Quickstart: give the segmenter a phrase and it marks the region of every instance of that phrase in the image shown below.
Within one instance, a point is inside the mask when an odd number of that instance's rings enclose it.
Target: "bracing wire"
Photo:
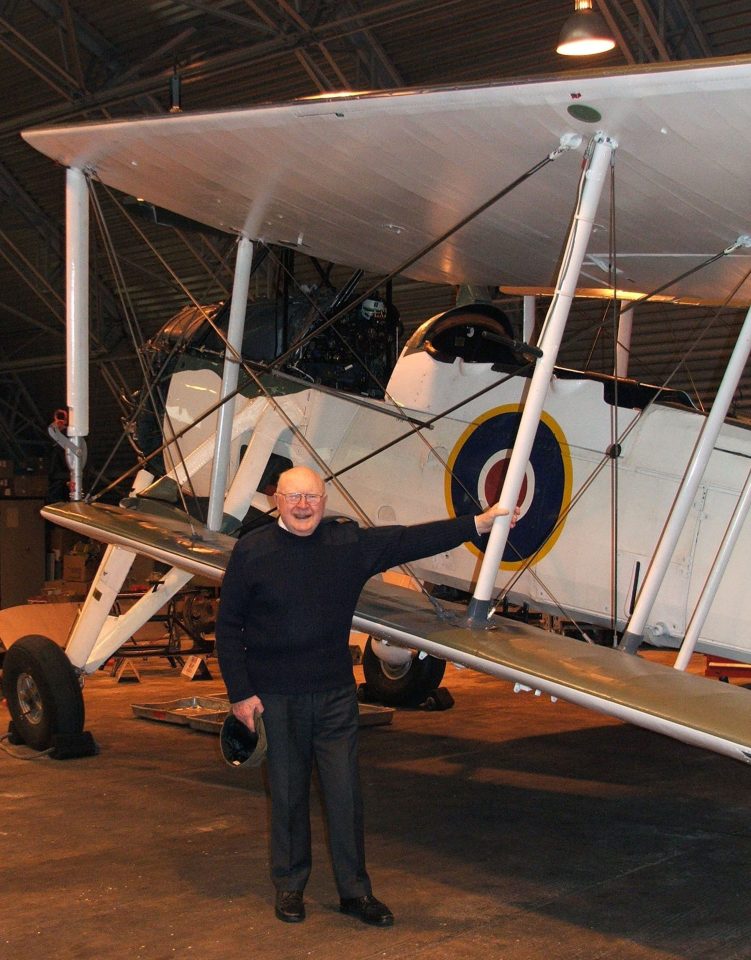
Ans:
[[[439,237],[422,248],[385,277],[380,280],[352,303],[347,304],[330,318],[325,318],[323,324],[296,341],[285,353],[275,359],[271,367],[278,367],[311,339],[349,313],[372,294],[385,282],[402,272],[476,217],[552,161],[560,154],[557,150],[548,155],[466,216]],[[208,315],[204,314],[207,321],[213,328],[235,360],[240,364],[258,389],[273,405],[299,440],[309,447],[298,428],[286,416],[278,403],[247,363],[229,345],[224,334]],[[201,307],[185,288],[157,251],[153,251],[170,275],[185,291],[197,308]],[[341,485],[334,474],[331,478],[342,494],[360,514],[361,509],[352,502],[351,495]],[[166,444],[151,453],[150,457],[155,456],[166,448]],[[221,402],[226,402],[236,396],[239,388]],[[212,406],[204,416],[208,415],[219,407],[221,403]],[[320,461],[317,452],[309,449],[316,462]],[[173,439],[183,435],[187,431],[181,431]],[[133,471],[128,471],[124,476],[130,475]],[[111,489],[116,484],[111,484],[107,489]]]
[[[533,554],[525,560],[504,585],[494,603],[496,607],[512,592],[515,585],[524,574],[529,572],[545,592],[550,600],[565,618],[572,621],[576,625],[575,617],[571,614],[542,581],[533,568],[535,561],[551,537],[555,535],[605,466],[611,462],[611,454],[609,450],[594,467],[551,528],[543,542]],[[685,352],[684,356],[680,358],[662,385],[656,387],[654,394],[620,434],[615,434],[615,448],[621,447],[649,409],[669,387],[670,382],[685,361],[691,355],[707,332],[706,327],[697,338],[693,340]],[[722,253],[710,256],[700,264],[649,294],[635,302],[645,302],[687,275],[709,266],[731,252],[733,248],[728,246]],[[751,277],[751,268],[727,295],[723,303],[718,306],[714,320]],[[571,343],[591,332],[591,326],[577,332],[568,342]],[[603,320],[596,325],[598,330],[603,327],[607,320]]]

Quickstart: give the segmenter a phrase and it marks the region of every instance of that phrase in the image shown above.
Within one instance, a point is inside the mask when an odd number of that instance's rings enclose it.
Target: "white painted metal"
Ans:
[[[197,496],[208,496],[210,492],[211,463],[215,444],[213,426],[216,422],[216,413],[203,417],[204,412],[215,404],[219,396],[220,380],[212,370],[186,370],[172,375],[167,398],[168,410],[183,412],[181,423],[190,428],[180,439],[179,448],[183,455],[181,462],[175,462],[175,444],[168,448],[173,465],[167,475],[182,484],[190,483]],[[238,492],[234,485],[234,475],[239,463],[240,451],[259,430],[266,433],[275,431],[275,439],[287,426],[277,417],[273,422],[265,415],[269,404],[264,398],[250,400],[238,396],[233,420],[230,467],[231,484],[229,488],[234,489],[233,500],[235,504]],[[303,423],[303,408],[297,405],[295,398],[302,394],[284,398],[284,405],[289,415]],[[230,507],[225,499],[224,510],[237,517],[236,507]],[[191,421],[198,421],[191,427]]]
[[[690,620],[674,666],[677,670],[685,670],[695,650],[696,645],[720,586],[731,556],[751,507],[751,470],[732,516]]]
[[[191,575],[203,576],[215,582],[220,582],[223,571],[217,570],[216,564],[206,557],[200,547],[200,542],[192,555],[187,558],[182,557],[172,549],[172,545],[166,542],[162,546],[144,543],[137,526],[134,525],[125,532],[108,532],[99,525],[88,520],[74,517],[61,518],[50,509],[44,507],[41,512],[44,517],[64,527],[82,535],[94,537],[101,542],[110,544],[130,552],[142,554],[167,565],[179,565],[179,569]],[[158,530],[159,524],[155,520],[153,527]]]
[[[284,430],[285,425],[266,399],[255,402],[260,413],[248,442],[244,456],[230,485],[225,502],[225,512],[238,520],[243,519],[258,488],[262,476],[270,457]],[[266,504],[259,504],[259,509],[269,509],[272,505],[270,501]]]
[[[108,545],[78,618],[73,627],[66,646],[66,652],[73,666],[85,671],[88,660],[135,558],[136,552],[115,545]]]
[[[531,345],[536,321],[536,309],[537,297],[533,295],[525,295],[523,298],[523,341]]]
[[[141,468],[136,474],[133,480],[130,492],[130,496],[134,496],[147,487],[155,480],[154,474],[147,470],[148,469]]]
[[[90,674],[94,672],[104,663],[141,627],[153,616],[193,577],[194,573],[172,568],[160,580],[153,588],[146,593],[129,609],[125,613],[108,618],[89,654],[83,668],[85,673]]]
[[[66,170],[66,351],[68,423],[67,430],[72,446],[66,446],[66,458],[71,475],[71,500],[80,500],[83,496],[83,470],[85,458],[85,438],[89,431],[89,202],[87,180],[81,169],[74,168]]]
[[[626,626],[635,562],[645,571],[680,481],[681,467],[688,459],[705,418],[696,412],[657,405],[643,413],[621,407],[620,426],[630,430],[619,466],[621,478],[621,531],[618,562],[620,606],[615,612],[619,630]],[[467,430],[493,410],[520,405],[527,381],[511,380],[464,406],[425,433],[437,456],[415,435],[340,477],[374,523],[413,523],[452,512],[445,490],[445,463]],[[571,616],[607,626],[610,621],[609,556],[601,519],[609,513],[610,486],[603,472],[562,527],[557,542],[514,586],[511,598],[561,616],[556,597]],[[675,645],[685,629],[685,611],[693,606],[698,591],[690,590],[697,528],[715,551],[733,507],[725,502],[737,498],[744,483],[751,442],[749,430],[728,423],[722,429],[721,450],[712,456],[704,482],[720,499],[708,510],[699,509],[681,537],[648,627],[662,630],[662,641]],[[378,402],[361,409],[334,395],[308,390],[275,398],[332,470],[340,470],[372,449],[408,431],[404,424],[380,413]],[[585,482],[611,443],[610,406],[603,401],[601,384],[589,379],[552,379],[544,412],[556,426],[571,462],[571,496]],[[388,384],[389,392],[408,415],[422,421],[502,379],[490,364],[441,363],[423,351],[402,356]],[[316,464],[264,398],[242,405],[233,424],[233,449],[243,443],[252,447],[232,482],[224,508],[235,517],[243,516],[249,500],[262,511],[271,503],[256,487],[272,451],[297,463]],[[751,639],[740,625],[751,620],[751,596],[739,586],[711,615],[699,648],[742,659],[751,657]],[[422,578],[467,589],[476,577],[477,556],[467,547],[413,565]],[[729,586],[743,580],[751,556],[751,528],[743,534],[726,579]],[[188,469],[203,476],[212,449],[209,437],[189,456]],[[351,505],[333,487],[329,492],[330,512],[352,514]],[[522,506],[524,515],[535,508],[532,495]],[[172,404],[179,406],[180,380],[176,381]],[[497,586],[509,575],[501,572]]]
[[[389,666],[396,668],[403,667],[413,659],[413,651],[408,647],[392,644],[374,636],[370,637],[372,651],[380,660]]]
[[[695,746],[710,750],[747,763],[751,762],[749,752],[737,744],[703,731],[690,728],[610,701],[602,697],[515,669],[491,662],[484,658],[420,638],[408,632],[391,627],[387,628],[356,616],[353,621],[354,629],[370,633],[375,629],[394,643],[400,643],[406,647],[417,647],[431,655],[531,689],[539,690],[552,698],[558,699],[613,716],[625,722],[631,723]]]
[[[631,345],[633,320],[633,305],[628,301],[623,301],[620,308],[616,350],[616,376],[626,378],[628,373]]]
[[[222,404],[218,412],[207,519],[208,529],[217,531],[221,528],[225,495],[229,471],[233,418],[236,404],[234,394],[238,381],[247,306],[247,301],[254,246],[246,237],[241,237],[238,242],[221,389],[220,396]]]
[[[582,174],[579,197],[564,254],[555,293],[546,318],[539,344],[544,355],[536,361],[535,369],[525,400],[521,421],[498,504],[507,510],[507,515],[499,517],[494,522],[469,610],[470,619],[486,619],[490,614],[490,601],[507,540],[512,515],[516,506],[556,361],[561,340],[567,319],[607,172],[616,143],[608,137],[599,136],[594,139],[591,158]]]
[[[172,374],[167,397],[163,429],[165,441],[181,433],[180,439],[170,442],[165,449],[164,457],[168,475],[181,485],[189,484],[198,496],[208,496],[210,492],[211,458],[214,449],[217,418],[216,404],[219,398],[221,387],[221,378],[213,369],[189,368]],[[208,408],[215,408],[211,414],[203,416]],[[196,453],[200,448],[203,454],[197,458]]]
[[[751,57],[725,63],[685,62],[610,71],[599,69],[554,79],[526,79],[492,85],[383,93],[201,114],[181,114],[24,131],[26,141],[65,166],[90,167],[103,183],[216,227],[266,241],[288,243],[316,256],[378,272],[391,271],[498,191],[500,170],[509,182],[544,158],[568,131],[591,137],[592,126],[567,112],[572,103],[584,103],[601,113],[601,127],[619,142],[618,286],[633,291],[649,291],[719,251],[751,224],[751,93]],[[570,211],[568,184],[578,156],[559,159],[407,270],[409,276],[431,282],[549,286]],[[669,291],[718,303],[740,283],[749,268],[748,251],[740,251],[707,270],[691,275]],[[586,260],[587,286],[606,287],[610,284],[607,230],[599,232]],[[736,298],[748,304],[748,290],[742,289]],[[664,210],[659,200],[667,194],[671,202]]]
[[[751,350],[751,309],[749,309],[728,363],[711,410],[704,423],[695,449],[689,461],[674,503],[655,552],[621,643],[623,649],[633,651],[640,643],[654,603],[700,484],[703,475],[724,422],[729,407]]]

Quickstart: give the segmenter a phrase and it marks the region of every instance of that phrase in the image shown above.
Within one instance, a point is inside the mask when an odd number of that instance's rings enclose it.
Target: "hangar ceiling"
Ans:
[[[575,66],[554,52],[558,35],[574,4],[567,0],[235,0],[0,0],[0,58],[4,107],[0,115],[0,456],[17,462],[51,453],[47,427],[55,409],[65,405],[64,338],[64,173],[21,141],[20,130],[34,125],[163,113],[179,105],[185,110],[223,108],[339,90],[393,88],[560,73]],[[231,281],[232,238],[150,224],[133,216],[118,198],[102,192],[95,203],[93,253],[96,279],[92,286],[92,460],[110,476],[134,462],[126,444],[111,452],[129,411],[125,399],[141,385],[133,342],[148,337],[188,302],[182,284],[202,303],[226,299]],[[751,0],[594,0],[619,42],[613,52],[589,59],[585,66],[611,67],[625,64],[739,55],[751,52]],[[741,320],[737,310],[710,317],[695,309],[662,313],[650,307],[635,338],[633,375],[656,383],[673,371],[677,344],[692,338],[712,320],[712,329],[688,367],[678,369],[672,384],[696,391],[702,402],[710,402],[716,378]],[[453,302],[454,291],[396,280],[393,297],[408,328]],[[564,362],[606,370],[612,368],[612,336],[578,337]],[[272,256],[254,278],[254,297],[275,296],[283,281],[280,266]],[[598,321],[602,306],[580,306],[573,321],[581,328]],[[294,268],[310,283],[328,266],[297,262]],[[751,381],[745,380],[735,410],[751,414]],[[515,323],[520,316],[520,303],[504,304]]]

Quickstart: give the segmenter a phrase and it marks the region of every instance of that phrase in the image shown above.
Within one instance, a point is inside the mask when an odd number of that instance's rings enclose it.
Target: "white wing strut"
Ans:
[[[720,585],[734,547],[751,507],[751,470],[745,482],[741,495],[729,523],[686,630],[682,644],[674,665],[675,669],[685,670],[695,649],[700,633]]]
[[[84,174],[80,169],[70,168],[66,171],[66,312],[67,394],[68,416],[67,433],[69,440],[65,445],[67,462],[71,477],[71,500],[83,499],[83,472],[85,457],[85,438],[89,431],[89,224],[88,185]]]
[[[234,393],[238,382],[250,276],[253,256],[253,245],[246,237],[240,237],[238,244],[232,294],[220,398],[223,404],[219,407],[209,498],[207,525],[211,531],[221,530],[225,494],[227,485],[235,401]]]
[[[516,506],[568,316],[601,194],[607,170],[617,143],[600,133],[593,141],[593,151],[588,165],[581,174],[579,199],[567,240],[555,292],[547,315],[539,345],[543,352],[535,367],[498,505],[507,508],[509,515],[498,517],[493,526],[473,597],[468,610],[469,621],[483,624],[491,614],[490,600],[510,529],[511,516]]]
[[[633,304],[629,301],[621,301],[620,306],[616,348],[616,376],[620,378],[626,378],[628,374],[632,338],[633,316]]]
[[[751,350],[751,309],[749,309],[727,366],[710,412],[703,425],[694,449],[642,586],[630,620],[619,645],[621,649],[633,653],[640,645],[645,627],[705,470]],[[748,245],[748,238],[740,237],[736,245]]]

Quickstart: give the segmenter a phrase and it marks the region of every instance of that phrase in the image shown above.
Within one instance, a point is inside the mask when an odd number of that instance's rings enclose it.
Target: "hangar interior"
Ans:
[[[0,425],[0,460],[10,460],[13,475],[49,473],[59,481],[47,431],[56,410],[65,406],[64,352],[64,173],[23,141],[19,132],[30,127],[167,113],[178,105],[186,112],[286,101],[338,90],[383,90],[559,74],[586,66],[606,69],[622,65],[737,56],[748,52],[749,7],[745,2],[717,3],[710,0],[597,3],[618,40],[614,49],[585,63],[556,54],[556,41],[574,5],[566,0],[530,0],[524,3],[477,0],[334,3],[308,2],[129,2],[32,0],[7,3],[0,19],[4,87],[8,94],[0,127],[2,142],[2,255],[0,259],[2,366]],[[203,306],[228,299],[234,237],[182,226],[159,226],[154,213],[102,189],[97,202],[102,222],[91,227],[97,279],[92,289],[92,418],[89,454],[95,470],[113,478],[133,463],[133,448],[118,442],[133,394],[142,386],[134,345],[149,340],[190,302],[186,290]],[[672,384],[709,404],[723,361],[741,320],[738,312],[650,306],[634,331],[633,377],[660,383],[676,365],[675,344],[703,337],[689,361],[678,370]],[[279,248],[254,273],[250,298],[280,310],[284,295],[295,296],[295,283],[340,290],[359,264],[311,263],[309,258]],[[582,369],[609,370],[612,365],[612,331],[595,332],[604,307],[585,303],[571,323],[593,328],[592,335],[575,335],[560,357],[564,364]],[[456,291],[395,278],[390,292],[407,334],[424,320],[455,302]],[[503,307],[520,329],[521,299],[504,297]],[[738,414],[747,412],[749,390],[744,380],[734,408]]]
[[[386,90],[558,74],[594,64],[599,68],[743,55],[748,52],[749,4],[684,1],[595,3],[616,42],[612,50],[589,59],[557,55],[556,42],[572,11],[570,2],[538,0],[521,4],[477,0],[338,3],[224,2],[109,3],[33,0],[7,3],[1,19],[4,88],[9,92],[2,122],[0,299],[2,362],[0,374],[0,488],[4,496],[52,502],[66,498],[68,473],[61,447],[50,441],[48,428],[65,404],[64,172],[23,142],[20,132],[31,127],[278,102],[342,90]],[[125,494],[139,455],[134,411],[143,392],[143,351],[194,302],[205,307],[227,301],[231,286],[234,237],[187,223],[174,223],[147,204],[100,189],[91,234],[94,281],[91,292],[91,424],[88,439],[87,492],[100,491],[114,481],[111,499]],[[736,308],[642,304],[634,327],[629,374],[638,380],[684,389],[701,409],[709,407],[744,313]],[[284,247],[271,248],[254,270],[250,293],[259,356],[278,353],[302,321],[311,291],[326,304],[349,289],[361,290],[378,278],[357,275],[358,264],[327,264]],[[389,320],[378,343],[370,340],[365,358],[376,369],[387,370],[405,339],[424,320],[456,302],[457,289],[396,277],[375,294],[389,303]],[[560,357],[563,366],[607,373],[613,366],[614,329],[605,302],[576,301]],[[366,393],[371,377],[342,359],[340,345],[323,337],[309,351],[305,368],[312,379]],[[46,580],[62,580],[62,556],[86,547],[46,529],[43,550],[29,547],[16,560],[29,564],[23,575],[32,597]],[[517,335],[522,335],[523,298],[492,290],[485,292],[506,313]],[[0,606],[7,606],[19,596],[2,578],[15,576],[16,564],[0,565]],[[731,415],[748,415],[749,384],[745,373],[732,402]],[[353,317],[346,335],[362,342],[367,321]],[[538,331],[548,303],[540,296],[534,309]],[[675,345],[692,344],[689,358],[681,358]],[[2,529],[19,521],[12,507]],[[69,557],[70,572],[83,562]]]
[[[532,693],[516,695],[502,682],[449,667],[444,682],[457,702],[448,710],[411,707],[363,729],[363,763],[371,867],[380,893],[398,912],[395,931],[364,931],[338,917],[326,865],[325,830],[318,806],[314,818],[316,868],[305,935],[274,923],[267,884],[267,811],[263,773],[224,766],[211,733],[135,716],[132,705],[222,697],[216,662],[209,657],[217,590],[201,583],[159,613],[130,648],[87,682],[88,719],[102,752],[64,764],[3,757],[2,829],[8,848],[1,870],[12,898],[0,936],[10,958],[35,949],[62,958],[216,958],[248,952],[260,957],[413,957],[582,958],[747,958],[749,929],[742,901],[744,866],[748,858],[747,769],[565,704],[543,704]],[[65,407],[65,172],[23,142],[20,132],[31,127],[248,106],[346,90],[393,90],[564,74],[581,69],[747,56],[751,31],[751,2],[741,0],[594,0],[616,42],[612,51],[575,62],[556,53],[556,42],[575,5],[567,0],[6,0],[0,11],[0,54],[6,101],[0,125],[0,608],[52,600],[67,604],[67,618],[48,628],[65,634],[101,558],[101,546],[41,520],[39,508],[66,497],[68,468],[48,429]],[[235,239],[97,187],[91,235],[91,423],[86,484],[123,497],[140,452],[134,413],[143,384],[143,347],[191,329],[191,303],[218,310],[231,294]],[[629,373],[636,379],[685,391],[700,409],[709,409],[745,311],[733,307],[644,304],[636,312]],[[274,357],[305,321],[311,290],[325,303],[374,283],[356,264],[332,264],[272,245],[252,273],[250,301],[259,359]],[[382,336],[366,343],[372,366],[388,369],[405,340],[424,320],[456,303],[458,289],[396,277],[376,293]],[[613,370],[614,327],[602,302],[576,301],[559,360],[564,366],[606,374]],[[326,339],[301,360],[305,374],[329,386],[373,396],[370,378],[341,359],[338,345]],[[524,298],[495,289],[485,293],[521,337]],[[150,588],[154,566],[145,560],[134,565],[122,605]],[[751,416],[751,381],[746,370],[732,401],[732,416]],[[356,314],[348,322],[353,338],[372,328],[372,315]],[[534,311],[538,331],[549,300],[540,295]],[[676,346],[695,345],[688,360],[679,359]]]

